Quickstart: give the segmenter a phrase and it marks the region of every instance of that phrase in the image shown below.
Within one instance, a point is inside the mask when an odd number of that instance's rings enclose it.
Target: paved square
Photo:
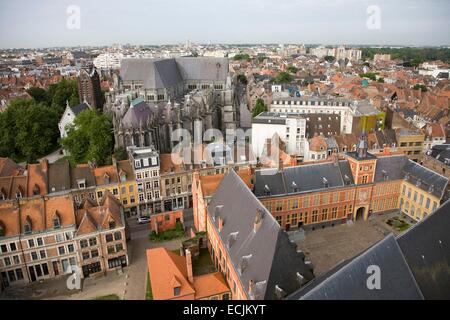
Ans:
[[[383,238],[390,233],[399,234],[387,225],[383,220],[398,213],[390,213],[381,215],[373,216],[367,221],[362,221],[311,231],[305,232],[305,239],[297,242],[298,249],[303,251],[308,259],[311,260],[314,267],[314,272],[316,276],[328,271],[341,262],[357,255]]]

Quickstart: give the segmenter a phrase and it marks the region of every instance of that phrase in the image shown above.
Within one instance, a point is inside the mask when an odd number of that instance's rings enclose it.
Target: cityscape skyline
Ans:
[[[319,43],[332,45],[341,44],[393,46],[450,46],[450,35],[445,31],[450,29],[450,2],[441,0],[429,1],[417,0],[392,2],[381,0],[376,4],[366,1],[344,0],[327,1],[289,0],[277,1],[269,0],[257,1],[253,0],[239,1],[233,0],[213,6],[202,0],[193,0],[188,7],[180,5],[179,0],[150,2],[137,0],[123,8],[119,1],[104,1],[88,2],[84,0],[72,1],[65,0],[56,2],[45,0],[38,3],[28,0],[0,3],[0,28],[1,48],[29,48],[62,47],[110,45],[114,43],[130,43],[136,45],[158,45],[183,43],[187,40],[197,43],[245,44],[250,43],[260,44],[269,43]],[[75,12],[67,9],[75,5],[80,9],[79,28],[68,29],[67,23]],[[368,19],[376,15],[375,11],[367,9],[375,5],[379,10],[379,28],[371,29],[367,27]],[[153,28],[158,32],[152,34],[147,31]],[[17,19],[17,12],[21,12],[21,19]],[[40,22],[37,29],[36,20]]]

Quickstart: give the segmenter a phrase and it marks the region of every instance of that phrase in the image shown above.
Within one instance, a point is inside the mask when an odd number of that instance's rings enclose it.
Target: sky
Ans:
[[[114,43],[144,45],[154,45],[183,43],[187,40],[196,43],[281,43],[331,44],[412,45],[450,45],[450,0],[444,0],[219,0],[37,0],[0,0],[0,48],[25,48],[71,46],[110,45]],[[75,16],[76,11],[67,11],[75,5],[80,14]]]

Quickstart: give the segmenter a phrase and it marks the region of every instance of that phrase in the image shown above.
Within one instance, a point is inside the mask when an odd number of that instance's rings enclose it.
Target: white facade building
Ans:
[[[103,53],[96,57],[93,61],[93,63],[97,69],[107,70],[114,69],[120,69],[121,64],[121,60],[124,56],[120,53]]]
[[[262,113],[252,120],[252,150],[257,157],[260,157],[263,152],[268,139],[272,139],[276,133],[285,144],[286,152],[291,155],[303,156],[306,139],[306,119],[299,116],[283,115],[268,113]]]

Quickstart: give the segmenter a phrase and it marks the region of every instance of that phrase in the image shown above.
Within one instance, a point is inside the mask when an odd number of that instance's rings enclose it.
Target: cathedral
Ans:
[[[244,95],[239,95],[229,71],[227,58],[193,57],[183,57],[167,59],[122,59],[120,74],[114,76],[114,90],[106,95],[105,112],[111,113],[113,117],[116,148],[134,146],[142,147],[147,146],[153,146],[161,153],[171,152],[174,145],[171,138],[174,130],[183,128],[189,131],[193,140],[194,134],[201,135],[207,130],[212,128],[220,130],[224,134],[226,129],[235,129],[239,127],[240,115],[239,111]]]

